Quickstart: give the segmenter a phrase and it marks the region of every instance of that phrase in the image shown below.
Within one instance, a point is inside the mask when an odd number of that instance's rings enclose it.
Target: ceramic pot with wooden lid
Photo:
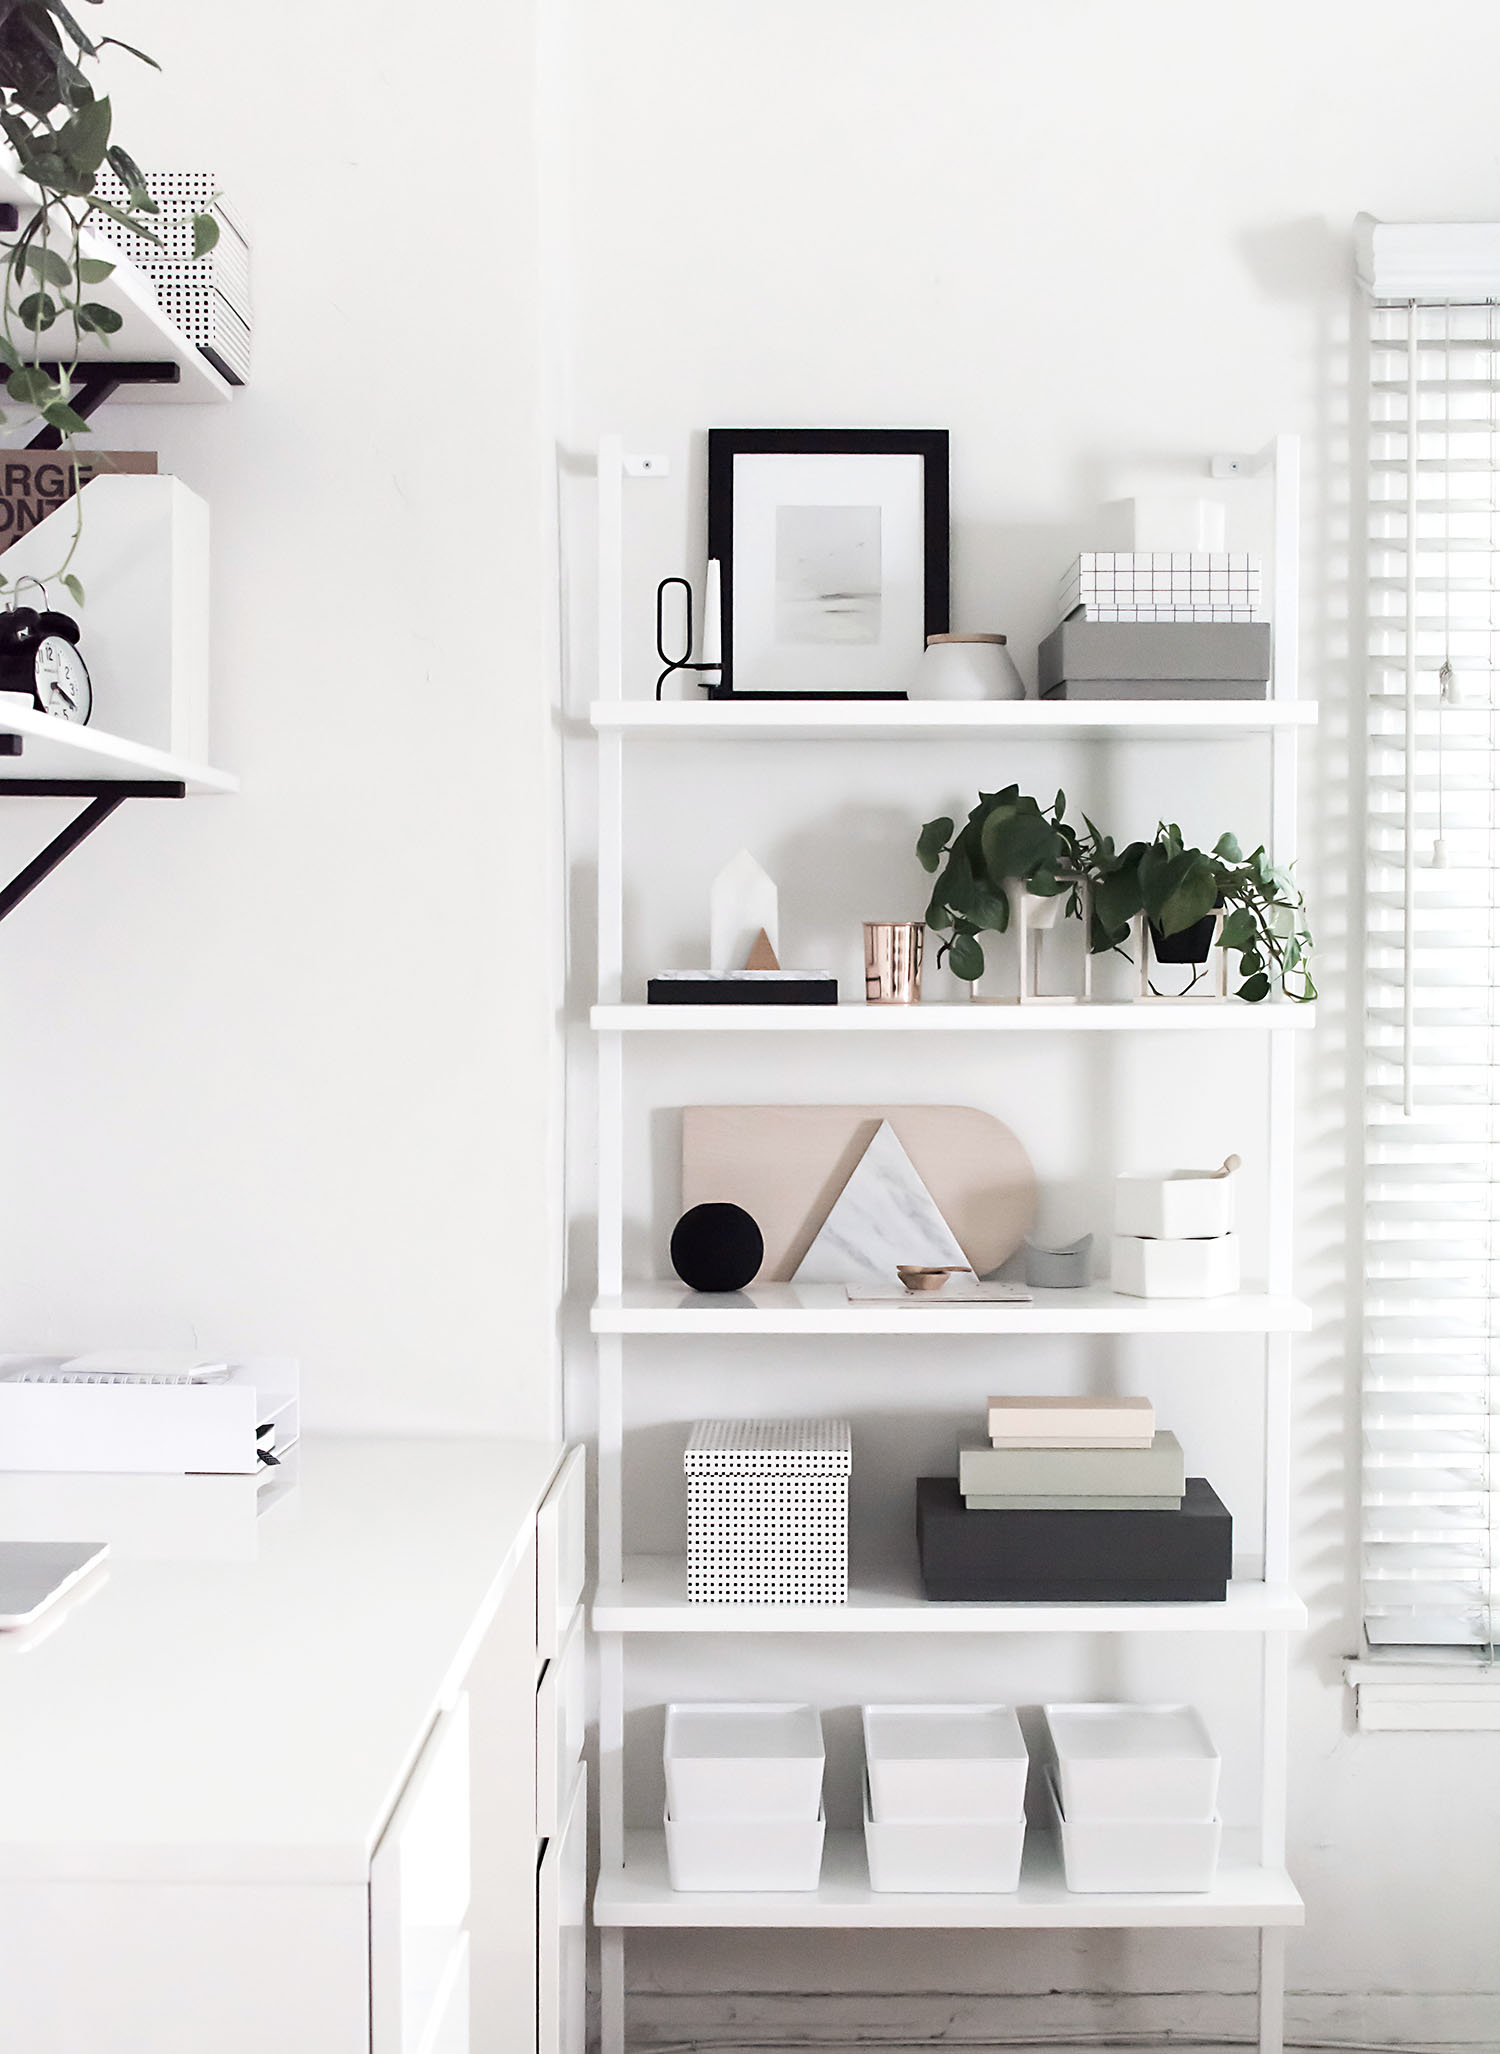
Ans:
[[[1001,634],[938,634],[929,636],[910,696],[914,699],[956,701],[1019,700],[1026,696],[1024,685],[1006,646],[1007,638]]]

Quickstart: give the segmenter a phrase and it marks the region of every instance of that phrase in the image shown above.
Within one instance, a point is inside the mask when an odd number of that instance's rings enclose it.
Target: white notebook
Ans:
[[[0,1542],[0,1629],[13,1629],[29,1625],[103,1560],[109,1550],[106,1542]]]

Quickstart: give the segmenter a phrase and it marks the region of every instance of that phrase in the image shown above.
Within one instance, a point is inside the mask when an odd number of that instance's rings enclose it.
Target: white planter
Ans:
[[[1005,1893],[1018,1889],[1026,1824],[1023,1816],[1012,1819],[954,1819],[877,1822],[872,1818],[869,1779],[865,1779],[864,1826],[870,1888],[876,1892]]]
[[[1054,1829],[1060,1840],[1066,1888],[1074,1893],[1205,1892],[1213,1888],[1222,1832],[1221,1821],[1125,1820],[1084,1823],[1065,1816],[1054,1778],[1046,1778]]]
[[[1004,1705],[866,1705],[862,1712],[871,1817],[878,1823],[966,1821],[983,1823],[1018,1820],[1023,1815],[1028,1761],[1025,1743],[1014,1710]]]
[[[1203,1298],[1235,1293],[1240,1285],[1239,1241],[1237,1236],[1225,1235],[1215,1239],[1153,1239],[1117,1234],[1113,1239],[1112,1280],[1114,1291],[1142,1297]]]
[[[825,1828],[822,1810],[811,1820],[732,1819],[728,1820],[675,1820],[668,1811],[664,1820],[669,1878],[673,1890],[696,1892],[812,1891],[818,1888]]]
[[[1072,1823],[1154,1820],[1212,1822],[1218,1797],[1220,1758],[1200,1714],[1191,1705],[1103,1704],[1052,1704],[1043,1707],[1064,1813]]]
[[[818,1816],[824,1766],[824,1747],[819,1714],[811,1703],[740,1703],[668,1704],[666,1715],[664,1757],[668,1813],[679,1824],[702,1821],[813,1821]]]
[[[1115,1187],[1115,1232],[1123,1235],[1178,1239],[1220,1237],[1233,1231],[1235,1174],[1180,1170],[1157,1174],[1118,1176]]]

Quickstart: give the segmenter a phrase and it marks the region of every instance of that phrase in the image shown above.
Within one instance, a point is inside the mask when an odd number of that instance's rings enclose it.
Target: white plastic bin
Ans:
[[[1112,1284],[1116,1292],[1143,1297],[1202,1298],[1232,1294],[1240,1288],[1239,1238],[1233,1234],[1211,1239],[1154,1239],[1116,1234],[1113,1241]]]
[[[1066,1816],[1055,1778],[1049,1773],[1046,1780],[1054,1828],[1060,1839],[1066,1887],[1076,1893],[1205,1892],[1213,1888],[1222,1832],[1220,1820],[1122,1819],[1083,1821]]]
[[[729,1703],[673,1703],[666,1707],[664,1758],[668,1812],[674,1821],[781,1820],[809,1823],[818,1817],[824,1766],[824,1747],[819,1712],[811,1703],[733,1702]]]
[[[664,1819],[670,1885],[679,1892],[815,1891],[818,1886],[825,1830],[824,1814],[819,1810],[815,1819],[725,1819],[676,1820],[668,1812]]]
[[[1175,1239],[1221,1237],[1233,1231],[1236,1175],[1188,1169],[1147,1174],[1118,1176],[1115,1188],[1115,1232],[1124,1235]]]
[[[866,1705],[862,1712],[871,1817],[878,1823],[1017,1820],[1023,1815],[1028,1761],[1026,1746],[1015,1712],[1006,1705]]]
[[[1051,1704],[1042,1707],[1054,1758],[1063,1814],[1071,1823],[1146,1820],[1208,1822],[1215,1816],[1221,1759],[1197,1709],[1185,1704]]]
[[[864,1826],[870,1888],[878,1892],[1008,1893],[1018,1889],[1026,1824],[1024,1815],[1009,1819],[957,1819],[876,1821],[872,1816],[869,1776],[865,1781]]]

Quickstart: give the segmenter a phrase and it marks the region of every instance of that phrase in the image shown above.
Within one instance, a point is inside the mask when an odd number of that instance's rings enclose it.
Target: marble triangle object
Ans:
[[[710,961],[713,972],[739,971],[760,934],[764,933],[773,951],[779,947],[778,893],[775,883],[749,853],[742,848],[714,878],[710,894]]]
[[[842,1284],[895,1282],[897,1264],[967,1265],[967,1258],[889,1123],[882,1122],[834,1203],[792,1279],[798,1283]]]

